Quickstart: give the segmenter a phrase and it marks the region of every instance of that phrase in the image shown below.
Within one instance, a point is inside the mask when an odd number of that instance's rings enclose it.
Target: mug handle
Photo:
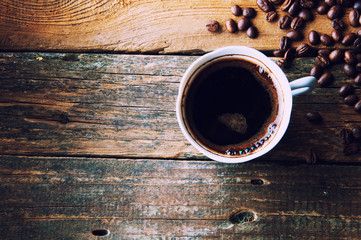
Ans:
[[[315,77],[311,76],[306,76],[308,77],[303,77],[293,81],[289,83],[291,90],[292,96],[296,96],[303,93],[308,91],[316,87],[317,85],[317,80]]]

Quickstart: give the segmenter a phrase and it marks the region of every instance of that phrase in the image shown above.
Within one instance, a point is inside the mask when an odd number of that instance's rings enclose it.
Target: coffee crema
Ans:
[[[278,124],[278,95],[272,79],[269,73],[262,67],[248,61],[234,57],[228,57],[216,60],[204,67],[193,76],[186,87],[182,104],[184,105],[184,121],[193,139],[211,151],[217,154],[224,155],[236,156],[250,153],[261,147],[269,140],[276,129]]]

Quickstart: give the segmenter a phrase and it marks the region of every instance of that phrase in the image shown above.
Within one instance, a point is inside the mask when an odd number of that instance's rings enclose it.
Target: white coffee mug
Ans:
[[[177,119],[180,127],[187,140],[198,150],[206,156],[214,160],[225,163],[239,163],[248,161],[259,157],[265,154],[275,147],[282,138],[288,127],[290,119],[292,107],[292,97],[310,90],[317,85],[316,78],[309,76],[298,79],[290,83],[282,70],[275,62],[259,51],[249,47],[243,46],[230,46],[218,49],[202,56],[192,63],[186,71],[181,80],[179,90],[176,106]],[[222,152],[218,152],[203,143],[191,130],[188,122],[185,116],[185,98],[190,87],[195,80],[195,76],[206,67],[218,60],[228,58],[244,60],[252,63],[258,66],[267,72],[272,80],[276,90],[278,98],[278,106],[277,123],[269,127],[269,133],[253,145],[244,149],[237,149],[237,151],[229,150]],[[234,148],[234,143],[230,148]]]

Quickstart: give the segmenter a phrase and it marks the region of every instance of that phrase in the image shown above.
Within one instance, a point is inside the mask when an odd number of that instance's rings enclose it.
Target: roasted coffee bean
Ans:
[[[325,87],[329,85],[334,81],[334,77],[332,73],[330,72],[326,72],[322,74],[319,78],[317,82],[318,86],[321,87]]]
[[[319,65],[324,68],[328,67],[330,65],[330,61],[328,57],[328,55],[325,55],[321,54],[319,55],[315,58],[315,62]]]
[[[297,56],[299,57],[303,57],[307,56],[311,53],[312,49],[307,43],[302,43],[304,44],[299,45],[296,49]]]
[[[290,48],[285,52],[284,56],[284,60],[288,62],[292,62],[295,56],[295,49],[291,47],[292,48]]]
[[[361,74],[357,74],[353,81],[354,81],[355,84],[359,86],[361,86]]]
[[[353,86],[349,83],[345,83],[347,84],[342,85],[339,90],[339,94],[340,96],[345,98],[347,96],[353,94],[354,90]]]
[[[293,41],[299,41],[303,39],[303,33],[301,31],[297,30],[290,30],[290,31],[286,33],[288,34],[286,34],[288,38],[289,38]]]
[[[349,46],[353,44],[357,37],[358,36],[354,33],[350,33],[346,34],[343,38],[341,42],[344,46]]]
[[[310,75],[315,77],[317,79],[321,78],[320,77],[324,72],[324,68],[319,65],[314,65],[311,70],[310,73]]]
[[[291,17],[287,15],[284,15],[279,19],[278,24],[280,29],[288,29],[290,26],[291,21],[292,21]]]
[[[361,127],[357,126],[355,127],[353,127],[352,130],[351,129],[354,139],[359,140],[361,139]],[[361,101],[359,101],[355,106],[358,104],[359,104],[361,108]]]
[[[210,21],[206,24],[206,26],[207,30],[211,32],[218,32],[220,29],[220,25],[218,21],[212,20]]]
[[[336,0],[324,0],[324,1],[327,5],[332,6],[337,4]]]
[[[354,56],[356,56],[356,62],[361,62],[361,53],[358,53]]]
[[[226,30],[230,33],[235,33],[237,30],[237,23],[232,19],[228,19],[225,24]]]
[[[344,61],[349,64],[352,64],[356,62],[356,56],[353,51],[349,50],[347,50],[346,52],[345,50],[344,57]]]
[[[349,13],[349,24],[353,27],[358,27],[359,25],[359,21],[360,15],[358,10],[356,9],[352,9]]]
[[[236,16],[241,16],[242,14],[242,8],[238,5],[233,5],[231,8],[231,13]]]
[[[335,30],[334,29],[331,33],[331,35],[332,39],[336,42],[340,42],[342,39],[342,35],[339,31]]]
[[[326,72],[322,74],[318,79],[317,83],[319,87],[325,87],[330,85],[334,81],[334,77],[332,73],[330,72]]]
[[[343,50],[339,49],[336,49],[334,50],[329,54],[329,58],[332,63],[339,63],[344,60],[344,55]]]
[[[297,1],[296,1],[292,3],[288,10],[288,12],[291,16],[295,16],[298,15],[298,14],[300,10],[300,3]]]
[[[318,55],[322,55],[329,56],[329,55],[332,51],[332,49],[323,48],[318,50]]]
[[[358,10],[361,11],[361,2],[359,1],[358,1],[354,3],[353,8]]]
[[[304,24],[304,20],[302,18],[298,17],[294,17],[291,22],[290,25],[291,28],[297,30],[298,30],[302,29]]]
[[[293,0],[285,0],[282,5],[281,8],[282,11],[287,11],[289,9],[293,2]]]
[[[250,26],[247,30],[247,36],[253,39],[258,37],[258,29],[254,26]]]
[[[246,31],[252,24],[251,20],[248,18],[241,18],[238,22],[238,30],[242,31]]]
[[[324,15],[328,13],[330,7],[325,3],[323,2],[321,2],[316,9],[317,13],[321,15]]]
[[[343,70],[344,68],[344,73],[349,77],[355,77],[357,73],[356,67],[354,65],[350,64],[345,64]]]
[[[354,5],[354,0],[336,0],[338,5],[340,5],[342,7],[347,8],[352,7],[353,3]]]
[[[313,45],[316,45],[320,43],[320,37],[319,33],[313,30],[309,32],[308,37],[309,42]]]
[[[361,37],[357,37],[354,42],[353,45],[356,49],[361,49]]]
[[[315,111],[311,111],[313,112],[309,112],[306,114],[306,118],[307,118],[309,122],[314,123],[318,123],[322,122],[323,118],[322,120],[322,117],[319,112]]]
[[[355,111],[361,113],[361,100],[359,100],[354,106]]]
[[[277,18],[278,16],[276,12],[275,11],[271,11],[267,13],[266,16],[266,21],[270,22],[274,22]]]
[[[254,8],[248,7],[246,8],[244,8],[243,11],[243,16],[247,18],[254,18],[256,16],[256,12]]]
[[[306,157],[306,163],[309,164],[314,164],[318,162],[319,160],[318,154],[314,151],[315,150],[310,149],[307,156]]]
[[[284,0],[270,0],[271,3],[276,6],[282,5],[284,2]]]
[[[265,11],[263,12],[268,12],[273,10],[273,7],[271,3],[267,0],[257,0],[257,4],[260,10]]]
[[[279,67],[284,68],[288,68],[289,66],[289,62],[288,62],[284,59],[280,59],[276,62]]]
[[[274,56],[277,57],[283,57],[285,53],[285,51],[283,50],[274,50],[273,53]]]
[[[354,106],[359,100],[360,99],[356,96],[358,95],[352,94],[350,95],[349,95],[344,98],[344,102],[348,105],[350,106]]]
[[[327,14],[327,18],[331,20],[341,17],[342,13],[342,9],[339,5],[335,5],[333,6],[328,10]]]
[[[347,145],[353,142],[354,138],[353,140],[353,135],[351,130],[349,129],[344,128],[340,130],[339,135],[342,144]]]
[[[346,29],[346,25],[342,19],[338,18],[336,20],[335,18],[332,22],[332,27],[336,30],[340,32],[344,31]]]
[[[281,36],[280,43],[280,49],[284,51],[285,51],[291,47],[291,40],[287,37],[283,36],[282,38]]]
[[[305,21],[311,21],[313,20],[313,16],[311,11],[307,9],[303,9],[299,12],[298,17],[299,17],[303,19]]]
[[[356,70],[359,72],[361,72],[361,63],[357,63],[355,66]]]
[[[334,43],[333,39],[328,35],[326,34],[321,34],[320,39],[321,43],[326,46],[332,46]]]
[[[300,0],[300,2],[301,8],[306,9],[314,9],[314,8],[316,5],[315,1],[313,0]]]
[[[357,154],[358,153],[360,149],[359,150],[359,145],[356,143],[351,143],[347,145],[346,145],[343,150],[343,152],[345,156],[349,156],[355,154]]]

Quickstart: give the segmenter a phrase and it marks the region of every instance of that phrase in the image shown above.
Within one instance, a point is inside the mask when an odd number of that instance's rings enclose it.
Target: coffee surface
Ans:
[[[238,59],[228,59],[226,60],[219,60],[206,67],[199,73],[195,76],[186,98],[186,117],[192,132],[194,136],[202,142],[202,144],[218,152],[223,154],[231,148],[239,150],[249,148],[267,132],[269,126],[274,120],[277,113],[277,94],[268,73],[258,66],[252,63]]]

